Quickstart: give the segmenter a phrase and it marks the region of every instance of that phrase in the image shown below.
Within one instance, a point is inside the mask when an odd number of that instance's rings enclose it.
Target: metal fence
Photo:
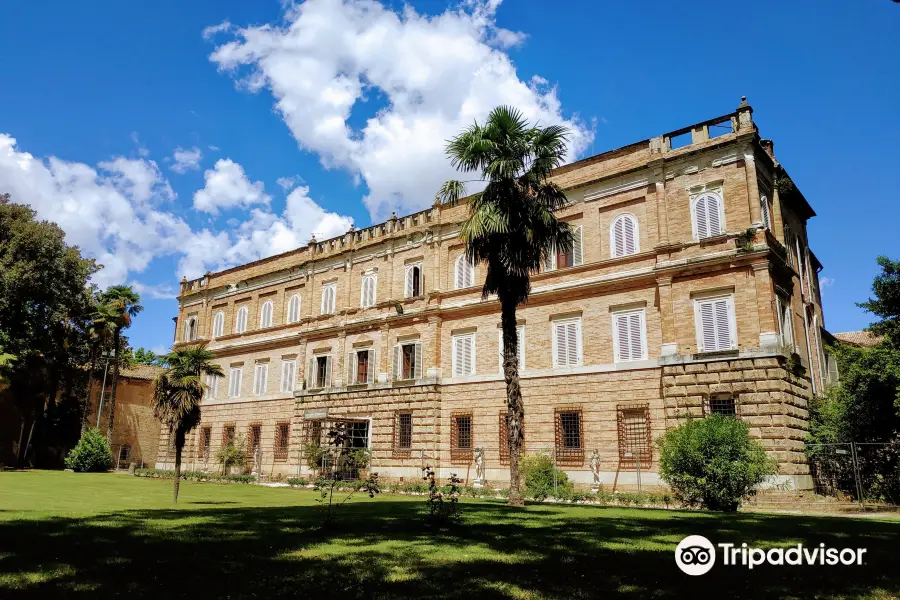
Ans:
[[[873,509],[900,506],[900,443],[873,443],[852,442],[848,443],[814,444],[806,446],[815,493],[836,504],[855,505],[862,509]]]

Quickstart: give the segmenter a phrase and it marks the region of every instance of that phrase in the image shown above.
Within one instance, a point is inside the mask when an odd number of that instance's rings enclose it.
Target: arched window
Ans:
[[[362,277],[361,290],[360,306],[364,308],[375,306],[376,301],[377,279],[377,275],[373,274],[369,274]]]
[[[406,266],[405,277],[405,297],[410,298],[422,295],[423,284],[422,263],[414,263]]]
[[[184,326],[184,330],[183,341],[188,342],[195,340],[197,336],[197,319],[195,316],[191,316],[185,321]]]
[[[259,328],[267,328],[272,326],[273,312],[273,304],[270,300],[263,303],[263,304],[260,310],[259,323]]]
[[[724,233],[725,224],[724,221],[724,209],[722,199],[718,194],[712,193],[704,193],[694,199],[692,205],[693,226],[695,239],[702,239],[719,235]]]
[[[321,314],[330,314],[334,313],[335,307],[335,299],[336,293],[335,284],[331,283],[323,286],[321,308]]]
[[[290,297],[288,304],[287,321],[289,323],[297,323],[300,319],[300,306],[301,300],[299,294],[295,294]]]
[[[767,197],[764,195],[760,197],[761,220],[764,227],[771,229],[771,221],[769,203]]]
[[[235,322],[235,333],[240,334],[245,333],[247,325],[248,310],[247,306],[241,306],[238,310],[236,315]]]
[[[621,257],[631,255],[639,252],[639,244],[638,223],[637,218],[630,214],[622,214],[615,219],[611,225],[610,240],[612,257]]]
[[[225,317],[224,312],[220,311],[215,314],[213,326],[213,337],[221,337],[224,333],[224,319]]]
[[[457,258],[455,264],[455,289],[462,289],[470,287],[473,285],[474,275],[474,265],[472,261],[467,258],[465,254],[460,254]]]
[[[789,225],[784,225],[784,242],[786,250],[787,261],[792,267],[794,264],[794,260],[796,244],[796,241],[791,228]]]

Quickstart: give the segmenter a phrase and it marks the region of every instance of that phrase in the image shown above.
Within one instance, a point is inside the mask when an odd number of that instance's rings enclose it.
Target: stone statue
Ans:
[[[474,451],[475,473],[475,479],[472,486],[478,488],[484,487],[485,483],[484,448],[476,448]]]
[[[596,493],[599,489],[601,484],[600,479],[600,475],[601,463],[600,454],[598,449],[594,449],[590,458],[589,464],[593,477],[592,488],[592,492]]]

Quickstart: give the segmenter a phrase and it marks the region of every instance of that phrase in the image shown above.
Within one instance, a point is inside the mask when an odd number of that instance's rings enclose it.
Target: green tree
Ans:
[[[100,301],[104,307],[103,311],[109,314],[114,325],[113,342],[114,352],[112,386],[110,397],[107,438],[111,443],[114,427],[116,398],[120,367],[120,361],[124,346],[123,341],[122,331],[130,326],[133,318],[143,310],[139,295],[129,286],[117,285],[108,287],[100,296]]]
[[[156,365],[159,364],[160,357],[153,351],[141,347],[134,351],[132,360],[134,364]]]
[[[13,203],[7,195],[0,195],[0,338],[4,353],[17,358],[2,368],[19,416],[19,449],[16,461],[19,466],[25,466],[30,448],[43,449],[46,464],[58,467],[63,455],[57,447],[71,437],[73,444],[78,435],[77,413],[72,422],[68,422],[69,410],[61,410],[59,406],[77,403],[84,395],[87,379],[84,367],[88,362],[91,291],[88,278],[98,270],[93,260],[83,258],[77,248],[65,244],[65,233],[54,223],[36,220],[36,214],[30,207]]]
[[[205,376],[224,376],[221,367],[211,362],[216,356],[206,348],[206,343],[181,348],[166,355],[167,369],[154,380],[153,413],[175,436],[175,453],[174,502],[178,499],[182,452],[187,436],[201,422],[201,408],[200,403],[206,386],[203,380]]]
[[[882,273],[875,277],[872,288],[875,297],[857,305],[880,318],[870,325],[869,329],[873,334],[884,336],[893,349],[900,350],[900,261],[893,261],[881,255],[877,260],[882,269]]]
[[[465,242],[468,259],[487,265],[487,274],[482,290],[483,299],[495,294],[500,302],[503,345],[503,368],[507,391],[507,416],[510,456],[509,504],[517,507],[525,504],[520,488],[519,459],[524,438],[522,426],[524,413],[518,369],[517,306],[527,301],[531,289],[530,275],[537,273],[554,251],[569,251],[573,244],[573,236],[567,223],[556,220],[555,211],[568,203],[561,188],[549,180],[551,170],[563,163],[566,153],[567,129],[559,126],[531,127],[519,111],[511,107],[501,106],[492,110],[484,125],[474,124],[447,143],[447,154],[454,168],[463,173],[476,173],[485,184],[484,189],[466,198],[466,188],[462,181],[453,180],[445,182],[438,194],[439,201],[454,204],[465,198],[469,206],[469,216],[461,226],[460,237]]]

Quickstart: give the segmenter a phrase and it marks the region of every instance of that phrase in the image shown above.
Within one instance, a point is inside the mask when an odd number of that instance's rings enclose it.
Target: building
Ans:
[[[806,223],[815,213],[774,155],[772,142],[761,138],[745,99],[735,112],[563,166],[552,175],[572,201],[558,216],[572,225],[577,239],[572,253],[557,255],[533,280],[531,300],[519,309],[526,452],[549,452],[576,482],[590,483],[595,472],[605,486],[658,483],[655,439],[685,418],[719,412],[742,418],[780,464],[780,476],[801,489],[811,485],[802,443],[807,427],[807,399],[823,386],[822,312],[817,273],[822,267],[808,246]],[[468,208],[436,204],[430,208],[269,258],[181,283],[175,345],[207,340],[226,376],[212,382],[203,407],[203,425],[189,441],[185,461],[194,468],[214,468],[215,449],[239,433],[260,453],[261,473],[308,474],[303,441],[319,438],[325,422],[349,421],[355,436],[352,444],[371,448],[373,470],[388,478],[419,478],[423,462],[473,478],[476,449],[482,448],[485,476],[492,481],[508,480],[505,444],[505,386],[500,369],[499,304],[481,299],[482,266],[467,264],[457,232]]]
[[[156,366],[136,364],[131,368],[120,370],[116,394],[114,429],[111,440],[111,448],[114,468],[126,468],[132,461],[138,466],[144,465],[151,467],[156,465],[160,438],[160,422],[154,417],[152,408],[153,380],[165,369]],[[98,427],[102,433],[107,431],[112,390],[112,368],[110,368],[101,404],[101,387],[95,379],[87,419],[88,426]],[[97,413],[99,407],[101,411],[101,417],[98,421]]]

